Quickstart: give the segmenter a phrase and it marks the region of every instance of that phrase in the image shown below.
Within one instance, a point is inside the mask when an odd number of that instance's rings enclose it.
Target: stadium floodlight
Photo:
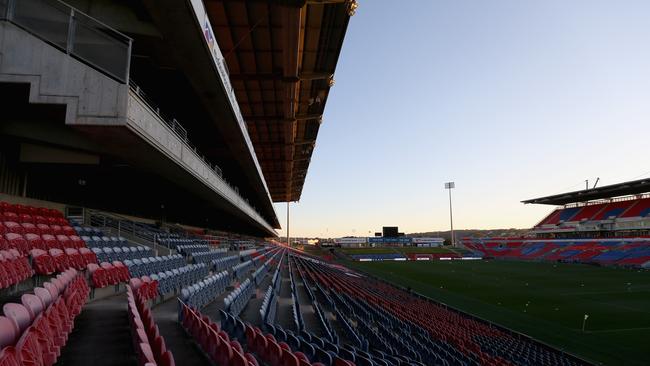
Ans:
[[[452,199],[451,190],[455,188],[455,182],[446,182],[445,185],[445,189],[447,189],[449,193],[449,202],[450,220],[450,224],[451,228],[450,232],[451,236],[450,240],[451,242],[451,246],[453,247],[455,246],[455,242],[453,224],[452,202]]]

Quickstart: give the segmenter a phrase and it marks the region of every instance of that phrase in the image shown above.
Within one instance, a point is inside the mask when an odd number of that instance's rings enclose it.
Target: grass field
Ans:
[[[650,365],[650,273],[623,269],[594,267],[585,265],[494,261],[429,261],[423,262],[350,262],[346,264],[397,284],[410,287],[415,291],[449,305],[517,331],[594,362],[609,365]],[[584,314],[589,314],[585,333],[581,331]]]
[[[438,247],[379,247],[375,248],[352,248],[336,249],[342,252],[349,255],[362,254],[375,254],[398,253],[406,254],[411,253],[419,253],[423,254],[438,253],[452,253],[449,249]]]

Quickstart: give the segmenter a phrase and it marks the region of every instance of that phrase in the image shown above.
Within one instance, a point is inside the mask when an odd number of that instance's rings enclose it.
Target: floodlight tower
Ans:
[[[451,237],[450,242],[451,240],[451,246],[455,248],[455,242],[453,224],[452,202],[452,197],[451,190],[455,188],[455,182],[446,182],[445,185],[445,189],[447,189],[449,193],[449,202],[450,220],[451,232],[450,230]]]

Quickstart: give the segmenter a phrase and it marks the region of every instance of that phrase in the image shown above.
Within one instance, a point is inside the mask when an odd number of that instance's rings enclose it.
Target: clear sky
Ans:
[[[448,197],[443,185],[448,179],[457,182],[453,192],[455,228],[529,228],[552,209],[548,206],[523,205],[520,200],[584,187],[584,180],[600,177],[600,185],[650,176],[649,142],[650,126],[650,1],[646,0],[489,0],[359,0],[359,9],[350,22],[317,143],[300,202],[291,206],[291,236],[364,236],[386,225],[398,225],[405,233],[449,229]],[[275,206],[284,229],[286,218],[286,204]]]

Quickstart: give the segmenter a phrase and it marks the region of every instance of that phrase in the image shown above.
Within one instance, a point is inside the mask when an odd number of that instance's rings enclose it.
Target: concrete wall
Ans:
[[[30,103],[66,104],[66,124],[115,125],[125,125],[128,91],[128,87],[88,66],[13,24],[5,21],[0,21],[0,82],[30,83]]]

